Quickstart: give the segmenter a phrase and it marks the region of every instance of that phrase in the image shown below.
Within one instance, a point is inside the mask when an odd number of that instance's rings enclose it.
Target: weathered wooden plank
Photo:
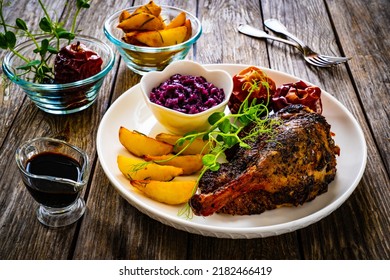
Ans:
[[[265,42],[254,40],[242,34],[238,33],[237,28],[240,23],[257,22],[261,22],[261,13],[258,1],[206,1],[199,1],[199,6],[201,10],[200,20],[202,21],[203,33],[196,46],[196,60],[205,64],[230,63],[258,65],[266,67],[269,67],[267,52],[265,46]]]
[[[115,191],[106,178],[102,169],[98,167],[92,184],[93,186],[88,198],[88,203],[89,211],[84,218],[75,250],[74,259],[186,259],[186,249],[187,239],[185,234],[167,226],[165,226],[143,214],[133,207]]]
[[[24,106],[25,95],[18,87],[12,86],[8,96],[2,94],[1,99],[0,113],[2,118],[0,133],[1,142],[0,173],[1,182],[0,191],[0,204],[2,208],[0,219],[0,259],[65,259],[71,252],[71,247],[76,225],[70,227],[66,229],[50,230],[41,225],[36,218],[35,213],[37,205],[24,187],[19,176],[14,158],[14,153],[17,147],[21,142],[38,135],[43,135],[50,130],[50,120],[29,101]],[[37,2],[22,1],[5,8],[6,21],[20,17],[25,19],[31,29],[36,28],[42,15]],[[47,4],[49,15],[62,15],[64,1],[52,1]],[[58,244],[64,245],[64,250],[58,250]],[[4,55],[3,50],[0,55]]]
[[[15,116],[24,100],[25,96],[24,92],[17,86],[13,84],[8,80],[6,78],[1,67],[0,68],[0,114],[2,118],[2,122],[0,124],[0,145],[2,144]],[[17,17],[21,18],[25,20],[30,30],[37,30],[39,22],[44,13],[38,8],[38,1],[20,1],[17,3],[10,3],[13,1],[3,1],[5,2],[9,2],[9,5],[5,5],[3,8],[5,20],[8,23],[14,24]],[[49,15],[54,16],[54,10],[57,15],[61,15],[64,6],[65,0],[53,1],[47,4]],[[0,61],[3,62],[6,51],[0,48]],[[18,42],[23,42],[25,38],[18,37]],[[4,32],[1,26],[0,32]],[[12,31],[14,29],[8,29]]]
[[[389,55],[386,48],[389,43],[385,27],[389,25],[388,3],[384,0],[369,2],[361,0],[340,2],[331,0],[279,1],[177,1],[166,0],[157,3],[176,6],[198,14],[203,26],[203,34],[188,57],[203,63],[236,63],[258,65],[268,67],[295,75],[318,85],[339,99],[352,113],[360,123],[365,134],[369,153],[366,171],[361,182],[350,198],[337,210],[326,218],[306,228],[281,236],[250,240],[219,239],[189,234],[164,225],[142,214],[123,199],[110,184],[97,159],[96,152],[96,135],[100,120],[110,104],[124,92],[139,82],[140,76],[131,72],[117,56],[117,62],[104,84],[97,102],[90,108],[82,112],[67,116],[53,116],[40,111],[29,100],[25,100],[22,92],[8,96],[1,95],[0,115],[3,121],[0,126],[0,183],[0,202],[2,214],[0,218],[0,259],[358,259],[389,259],[390,246],[389,235],[389,197],[388,108],[388,73]],[[55,230],[44,227],[35,218],[35,203],[22,184],[13,158],[16,147],[23,141],[40,135],[60,137],[86,150],[93,163],[90,186],[83,192],[89,209],[79,223],[65,228]],[[262,29],[262,16],[279,18],[294,34],[306,41],[315,49],[330,55],[350,55],[354,57],[348,64],[329,69],[319,69],[307,65],[295,49],[275,42],[258,40],[237,33],[237,23],[246,22]],[[91,10],[83,11],[79,27],[87,34],[98,37],[108,42],[102,31],[104,19],[112,13],[133,3],[110,0],[92,4]],[[20,1],[6,17],[25,15],[35,27],[39,19],[36,13],[36,2]],[[62,1],[48,1],[50,14],[62,15]],[[373,33],[384,40],[372,41]],[[367,52],[369,43],[376,53]],[[65,13],[72,13],[74,7],[69,6]],[[133,1],[137,5],[146,1]]]
[[[269,62],[266,45],[264,41],[255,40],[237,32],[238,23],[262,22],[260,7],[258,1],[200,1],[199,5],[202,11],[200,18],[204,32],[197,44],[195,57],[197,61],[205,64],[214,63],[227,63],[256,65],[265,67],[269,67]],[[219,239],[193,235],[191,238],[190,249],[192,259],[300,259],[300,253],[296,233],[262,239],[246,240],[241,240]]]
[[[390,79],[389,73],[390,57],[389,53],[390,37],[387,31],[390,24],[390,6],[389,2],[385,0],[371,1],[345,1],[339,3],[339,1],[326,1],[333,19],[335,27],[343,49],[352,59],[349,63],[350,70],[354,78],[354,82],[360,103],[364,107],[367,119],[381,156],[387,169],[387,173],[390,174]]]
[[[89,214],[85,216],[80,230],[79,239],[76,245],[74,259],[185,259],[187,254],[187,234],[164,225],[141,213],[129,204],[125,199],[121,198],[108,181],[101,168],[97,166],[88,199]],[[135,74],[121,61],[120,66],[117,73],[115,87],[112,99],[112,102],[128,89],[139,82],[140,76]],[[176,6],[195,13],[197,7],[189,1]],[[115,11],[129,6],[128,3],[119,4],[115,3]],[[109,10],[113,10],[113,3],[102,4],[102,9]],[[158,5],[174,5],[169,1],[159,1]],[[136,1],[135,5],[144,4],[144,1]],[[103,246],[98,245],[103,242]],[[117,137],[117,134],[111,137]]]
[[[375,220],[375,224],[372,229],[381,240],[389,238],[381,234],[389,228],[388,218],[388,207],[381,207],[381,204],[389,205],[388,189],[389,185],[389,180],[375,144],[369,127],[366,122],[365,115],[366,110],[360,106],[360,94],[355,91],[355,74],[349,72],[349,67],[355,58],[346,65],[342,65],[329,69],[315,68],[305,63],[297,52],[289,46],[285,46],[275,42],[269,44],[269,50],[272,68],[286,72],[316,84],[334,96],[350,110],[362,127],[367,141],[369,158],[364,176],[355,193],[341,209],[355,209],[354,213],[349,212],[348,216],[355,214],[355,219],[361,219],[362,223],[357,223],[352,219],[344,219],[348,214],[340,214],[341,210],[318,223],[300,231],[302,239],[304,258],[309,259],[357,259],[376,258],[388,245],[380,245],[378,241],[372,242],[363,236],[365,228]],[[291,32],[307,42],[314,49],[329,55],[338,55],[342,54],[353,55],[360,47],[351,45],[349,49],[345,48],[342,41],[342,50],[338,48],[337,36],[345,30],[350,28],[350,24],[346,22],[342,27],[340,22],[337,29],[338,34],[333,33],[332,21],[336,22],[343,17],[341,12],[329,15],[326,7],[322,1],[309,0],[296,2],[286,1],[263,1],[263,13],[265,18],[277,18],[283,22]],[[373,196],[366,196],[366,203],[361,203],[359,199],[369,192]],[[379,212],[371,212],[366,209],[368,204]],[[337,242],[333,240],[344,239]],[[334,10],[338,10],[335,5]],[[365,214],[360,217],[361,213]]]

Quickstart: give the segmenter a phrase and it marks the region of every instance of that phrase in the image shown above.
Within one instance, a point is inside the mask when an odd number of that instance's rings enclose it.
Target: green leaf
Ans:
[[[249,118],[245,115],[244,115],[240,117],[239,116],[239,120],[241,124],[245,126],[249,124],[251,122]]]
[[[33,60],[28,63],[24,65],[17,67],[17,69],[25,70],[29,70],[32,66],[35,66],[40,64],[40,60]]]
[[[45,32],[51,32],[52,30],[52,26],[50,21],[45,17],[44,17],[40,20],[39,25],[39,27]]]
[[[182,146],[186,140],[183,138],[181,138],[177,140],[176,145],[178,146]]]
[[[71,32],[65,30],[63,31],[58,32],[58,38],[60,38],[72,40],[75,38],[75,34]]]
[[[227,146],[227,147],[231,148],[232,147],[236,144],[238,143],[238,141],[237,137],[231,136],[225,136],[224,139],[224,141]]]
[[[64,31],[68,31],[62,27],[58,27],[55,29],[55,33],[59,34],[60,33]]]
[[[218,162],[214,162],[216,163],[210,166],[209,167],[210,170],[213,171],[218,171],[220,167],[220,164]]]
[[[223,142],[224,141],[224,137],[221,135],[217,135],[216,140],[219,142]]]
[[[48,48],[49,44],[49,41],[47,39],[43,39],[45,40],[42,40],[41,45],[41,47],[39,51],[40,55],[43,56],[47,53]]]
[[[0,48],[4,49],[8,49],[7,38],[6,40],[5,34],[1,33],[0,34]]]
[[[5,39],[6,37],[7,44],[9,48],[14,48],[16,44],[16,35],[12,32],[11,31],[7,31],[5,34]]]
[[[59,51],[55,48],[51,46],[48,46],[47,51],[48,49],[49,53],[53,54],[57,54]]]
[[[209,116],[208,121],[211,125],[213,125],[217,122],[223,117],[226,115],[222,112],[217,112],[213,113],[213,114]]]
[[[239,146],[240,144],[240,147],[247,149],[251,149],[251,146],[243,142],[240,142]]]
[[[86,8],[86,9],[90,7],[89,0],[77,0],[76,4],[77,8]]]
[[[212,154],[205,154],[202,158],[202,163],[206,166],[208,166],[213,165],[216,161],[216,156]]]
[[[22,30],[26,31],[28,30],[27,25],[24,20],[20,19],[22,18],[17,18],[16,21],[16,26]]]
[[[225,133],[229,133],[231,129],[231,124],[229,120],[227,119],[223,120],[218,126],[219,130]]]

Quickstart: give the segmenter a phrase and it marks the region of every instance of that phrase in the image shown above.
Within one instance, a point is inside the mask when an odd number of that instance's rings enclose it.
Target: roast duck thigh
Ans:
[[[312,200],[317,196],[327,191],[329,183],[334,180],[336,173],[336,156],[339,152],[339,148],[335,145],[329,125],[324,116],[314,112],[302,105],[289,105],[270,117],[279,119],[274,128],[275,133],[271,136],[267,134],[261,136],[249,143],[251,149],[242,148],[237,145],[230,150],[226,151],[227,163],[222,163],[219,171],[207,171],[202,177],[199,184],[199,193],[194,195],[190,201],[190,205],[195,215],[208,216],[214,213],[224,213],[232,215],[246,215],[257,214],[283,206],[297,206]],[[248,127],[246,131],[252,129]]]

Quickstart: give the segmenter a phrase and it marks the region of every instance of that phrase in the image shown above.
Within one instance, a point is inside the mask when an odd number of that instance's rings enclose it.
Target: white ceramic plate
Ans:
[[[191,219],[178,216],[179,206],[171,206],[156,202],[134,191],[128,180],[122,175],[117,166],[116,159],[118,154],[130,155],[120,143],[118,137],[118,131],[120,126],[139,131],[150,136],[166,131],[155,119],[143,101],[140,86],[136,85],[124,93],[113,103],[104,116],[100,124],[97,136],[97,150],[100,162],[105,173],[116,190],[132,205],[145,214],[162,223],[187,232],[208,236],[223,238],[255,238],[272,236],[294,231],[316,222],[325,217],[338,208],[351,194],[359,183],[365,169],[367,152],[364,136],[358,123],[347,109],[338,101],[327,92],[322,91],[323,114],[331,125],[331,130],[336,134],[335,141],[341,150],[341,154],[337,159],[337,174],[335,179],[329,186],[328,192],[319,196],[314,200],[298,207],[290,208],[282,208],[266,212],[259,215],[243,216],[233,216],[217,214],[207,217],[199,217],[195,216]],[[268,69],[262,68],[275,82],[277,86],[285,83],[298,81],[299,78],[280,72]],[[249,65],[235,65],[220,64],[216,65],[207,65],[208,69],[222,69],[229,72],[232,76]]]

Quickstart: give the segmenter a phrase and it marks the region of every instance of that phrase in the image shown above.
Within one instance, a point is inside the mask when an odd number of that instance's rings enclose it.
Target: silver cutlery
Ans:
[[[270,35],[262,30],[258,29],[246,24],[240,24],[238,28],[239,32],[251,36],[258,38],[263,38],[278,41],[293,46],[299,50],[303,54],[305,61],[312,65],[319,67],[329,67],[334,66],[338,64],[347,62],[351,58],[343,57],[335,57],[323,55],[317,53],[313,51],[305,44],[300,40],[290,33],[287,30],[281,23],[276,20],[272,19],[273,20],[266,20],[265,23],[268,28],[278,33],[283,34],[288,37],[294,40],[295,42],[290,41],[282,38]]]
[[[246,35],[252,36],[258,38],[263,38],[278,41],[295,47],[301,51],[303,51],[299,45],[291,41],[278,37],[270,35],[264,31],[256,28],[247,24],[240,24],[238,27],[238,31]]]
[[[266,27],[276,33],[284,35],[288,37],[294,41],[300,46],[303,51],[304,59],[308,62],[314,65],[321,67],[327,67],[335,65],[340,63],[344,63],[351,58],[345,57],[336,57],[319,54],[315,52],[301,40],[287,30],[287,29],[281,22],[276,19],[269,19],[264,22]]]

